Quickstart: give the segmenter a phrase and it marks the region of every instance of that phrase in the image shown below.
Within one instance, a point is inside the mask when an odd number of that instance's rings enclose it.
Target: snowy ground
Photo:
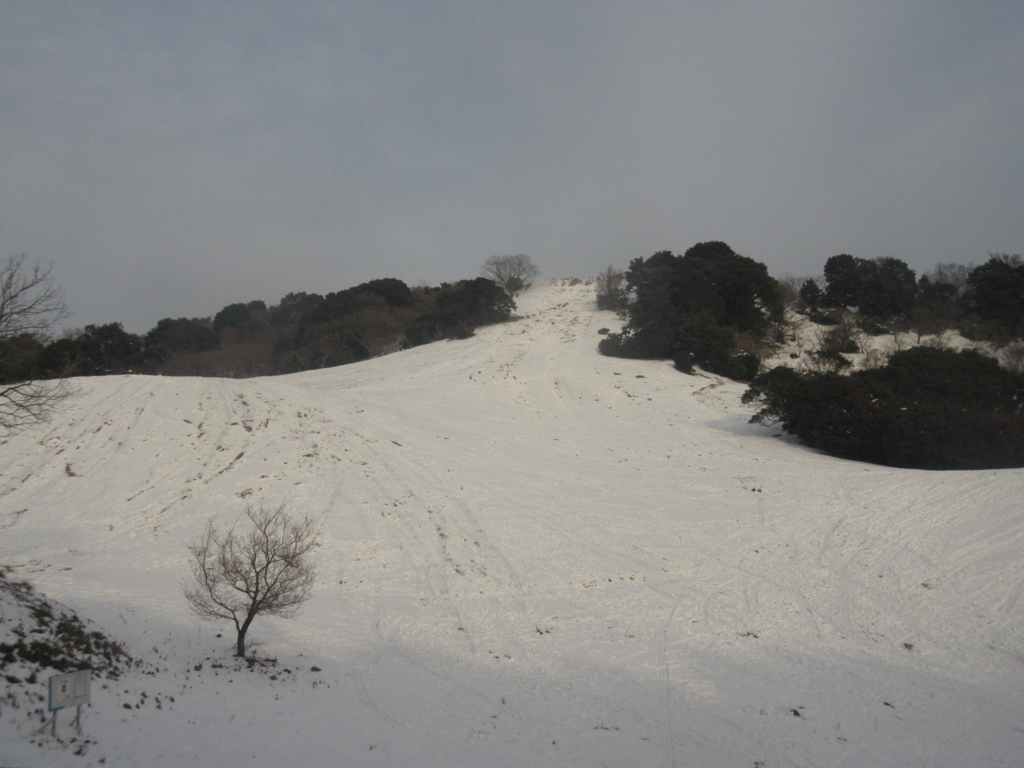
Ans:
[[[86,755],[29,743],[30,722],[16,710],[0,712],[0,765],[113,766],[632,766],[1024,766],[1024,470],[933,473],[892,469],[825,458],[748,421],[741,384],[675,372],[668,363],[604,358],[597,353],[598,329],[617,325],[614,315],[594,310],[592,286],[548,280],[519,298],[520,320],[483,330],[470,340],[430,345],[357,365],[285,377],[241,381],[130,376],[77,380],[78,394],[51,423],[0,445],[0,564],[96,622],[149,666],[95,687],[85,721]],[[317,514],[322,524],[318,587],[299,619],[258,619],[252,632],[279,666],[261,671],[235,668],[230,627],[199,623],[185,608],[186,548],[212,516],[225,523],[259,500]]]

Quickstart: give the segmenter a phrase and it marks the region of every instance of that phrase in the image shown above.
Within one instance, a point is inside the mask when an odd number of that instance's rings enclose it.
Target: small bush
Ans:
[[[892,324],[875,317],[862,317],[859,323],[860,329],[865,333],[871,336],[881,336],[893,333],[893,328]]]
[[[848,354],[857,353],[860,349],[857,339],[857,327],[850,319],[846,318],[839,323],[819,334],[819,344],[822,352],[831,353],[844,353]]]
[[[851,367],[851,362],[838,351],[819,350],[809,354],[809,366],[810,370],[820,373],[838,373],[843,370]]]
[[[734,358],[737,364],[737,369],[741,371],[741,375],[735,378],[745,381],[750,381],[758,375],[761,367],[761,361],[759,357],[751,353],[742,353]]]
[[[818,325],[828,326],[837,325],[841,323],[843,319],[843,312],[840,310],[833,309],[828,311],[818,310],[813,310],[808,313],[808,319],[812,322]]]

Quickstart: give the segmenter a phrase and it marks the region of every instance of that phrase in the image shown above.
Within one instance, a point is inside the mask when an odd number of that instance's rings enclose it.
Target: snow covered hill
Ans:
[[[95,687],[82,739],[70,747],[31,744],[32,720],[9,707],[0,712],[0,765],[437,766],[1024,766],[1024,470],[925,473],[851,463],[816,454],[749,421],[739,383],[675,372],[669,363],[605,358],[597,353],[598,330],[618,324],[613,314],[595,310],[592,285],[557,279],[536,285],[519,298],[519,320],[482,330],[470,340],[432,344],[364,363],[280,378],[225,380],[130,376],[76,380],[77,394],[49,424],[13,437],[0,446],[0,565],[96,622],[145,666]],[[186,547],[212,518],[230,524],[248,504],[263,502],[317,515],[322,527],[318,586],[302,614],[292,621],[258,618],[251,634],[278,666],[252,669],[233,663],[231,627],[201,623],[189,613],[181,592],[188,573]]]

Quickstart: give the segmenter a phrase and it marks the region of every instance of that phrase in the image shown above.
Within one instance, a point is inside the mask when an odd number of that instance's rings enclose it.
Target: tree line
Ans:
[[[856,309],[861,323],[866,331],[885,332],[908,330],[932,333],[954,328],[970,339],[1004,343],[1020,337],[1024,330],[1024,262],[1019,255],[993,254],[981,265],[940,264],[932,271],[918,278],[904,261],[890,257],[867,260],[840,253],[824,263],[824,275],[818,280],[806,280],[799,288],[798,297],[802,308],[819,321],[836,322],[835,315],[826,310]]]
[[[597,307],[616,310],[627,320],[620,333],[608,333],[598,346],[602,353],[615,356],[674,360],[675,368],[688,373],[695,368],[751,383],[744,400],[762,406],[753,421],[776,423],[811,446],[837,456],[897,466],[936,469],[1024,467],[1024,374],[1002,368],[996,359],[976,352],[919,347],[894,354],[882,365],[845,375],[850,353],[859,351],[854,332],[872,335],[917,332],[919,338],[953,329],[971,340],[1024,349],[1024,263],[1020,256],[994,254],[981,266],[942,264],[919,278],[906,263],[896,258],[860,259],[844,253],[828,258],[819,278],[775,280],[763,264],[735,253],[725,242],[696,243],[681,256],[665,251],[633,260],[623,273],[611,267],[597,280]],[[787,366],[763,372],[761,359],[792,338],[795,312],[831,330],[824,334],[822,347],[814,352],[815,368],[799,371]]]
[[[601,346],[604,354],[681,360],[683,370],[690,360],[713,372],[742,379],[750,364],[739,365],[729,359],[783,339],[787,329],[786,310],[794,311],[819,324],[832,326],[849,321],[870,335],[915,331],[932,335],[952,328],[971,340],[1006,344],[1024,335],[1024,262],[1019,255],[994,254],[982,265],[941,264],[920,277],[902,260],[891,257],[864,259],[841,253],[826,260],[821,277],[774,279],[762,263],[735,253],[725,242],[699,242],[680,256],[664,251],[633,260],[623,273],[611,267],[598,278],[597,307],[621,311],[628,320],[621,334],[610,334]]]
[[[211,317],[162,319],[144,335],[127,332],[120,322],[86,326],[53,339],[31,327],[0,335],[0,382],[35,381],[68,377],[131,373],[240,377],[287,373],[351,363],[436,340],[467,338],[480,326],[507,320],[516,306],[512,294],[492,279],[481,277],[433,287],[411,287],[395,278],[378,279],[324,295],[304,292],[287,294],[275,305],[259,300],[228,304]]]

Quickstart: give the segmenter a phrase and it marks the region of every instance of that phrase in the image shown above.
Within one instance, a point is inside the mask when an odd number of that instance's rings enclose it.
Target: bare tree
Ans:
[[[953,287],[957,299],[961,298],[967,290],[969,274],[972,266],[953,263],[939,263],[934,270],[926,275],[932,283],[947,284]]]
[[[540,271],[529,256],[524,254],[493,256],[485,261],[482,270],[482,276],[493,280],[503,288],[509,296],[513,297],[527,287],[529,283],[540,275]]]
[[[807,279],[791,275],[785,275],[777,280],[778,287],[780,296],[784,304],[788,307],[793,307],[800,301],[800,289]]]
[[[47,338],[51,330],[69,315],[62,291],[54,282],[51,267],[29,262],[21,255],[8,258],[0,263],[0,358],[16,354],[17,344],[11,343],[19,339],[29,338],[41,341]],[[0,429],[9,433],[25,426],[44,420],[55,407],[70,393],[69,387],[61,380],[35,381],[15,375],[0,383]],[[9,364],[12,360],[4,359],[3,364]]]
[[[289,618],[294,617],[309,597],[316,574],[310,553],[318,546],[315,522],[310,517],[292,518],[283,503],[275,509],[247,506],[245,513],[250,525],[247,531],[238,531],[235,524],[222,535],[209,521],[202,537],[189,547],[194,582],[185,588],[185,597],[193,612],[206,620],[231,619],[237,631],[236,656],[244,658],[246,634],[256,616],[263,614]]]
[[[625,308],[627,301],[627,290],[625,273],[611,265],[596,277],[597,308],[604,310],[619,310]]]

